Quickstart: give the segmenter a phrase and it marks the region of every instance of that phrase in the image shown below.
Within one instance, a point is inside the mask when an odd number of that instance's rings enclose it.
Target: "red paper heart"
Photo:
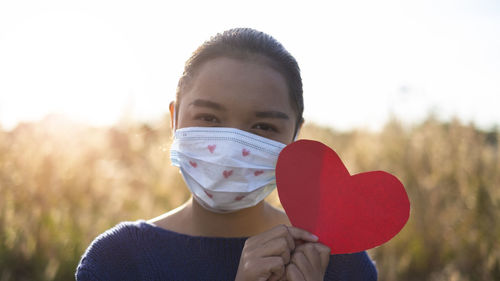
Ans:
[[[403,185],[394,175],[381,171],[375,171],[357,174],[351,176],[339,157],[333,150],[320,142],[308,140],[299,140],[285,147],[279,155],[276,170],[276,178],[279,197],[283,207],[293,225],[313,233],[319,237],[320,242],[330,247],[332,254],[354,253],[369,249],[385,243],[397,234],[406,223],[409,217],[410,203]]]

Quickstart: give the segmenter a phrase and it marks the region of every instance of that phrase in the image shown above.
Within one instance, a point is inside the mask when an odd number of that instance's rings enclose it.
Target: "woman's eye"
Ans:
[[[262,130],[268,132],[277,132],[277,128],[274,126],[270,124],[262,123],[261,123],[254,125],[253,129]]]
[[[219,123],[219,121],[217,117],[213,115],[207,114],[200,114],[195,116],[195,119],[210,123]]]

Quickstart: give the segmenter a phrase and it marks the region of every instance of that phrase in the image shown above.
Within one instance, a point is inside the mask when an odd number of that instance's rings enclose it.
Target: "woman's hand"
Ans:
[[[286,266],[286,279],[289,281],[315,281],[324,280],[324,276],[329,262],[330,254],[330,248],[320,243],[306,243],[296,247],[292,255],[290,264]]]
[[[254,280],[264,281],[269,280],[273,281],[285,278],[285,266],[290,263],[291,253],[295,248],[295,244],[294,240],[301,240],[307,242],[316,242],[318,238],[306,231],[298,228],[279,225],[261,234],[248,238],[243,249],[235,280],[239,281]]]

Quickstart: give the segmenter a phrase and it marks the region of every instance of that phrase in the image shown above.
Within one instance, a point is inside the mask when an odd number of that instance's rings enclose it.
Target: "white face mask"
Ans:
[[[275,168],[279,153],[284,148],[285,144],[234,128],[210,127],[189,127],[176,130],[171,148],[171,161],[174,166],[178,166],[184,179],[194,198],[205,208],[215,212],[230,212],[254,206],[272,192],[275,187]]]

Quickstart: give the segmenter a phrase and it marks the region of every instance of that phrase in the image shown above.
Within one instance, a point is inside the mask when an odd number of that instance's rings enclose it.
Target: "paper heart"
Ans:
[[[281,203],[291,222],[295,226],[306,230],[318,236],[320,242],[330,247],[332,254],[354,253],[369,249],[385,243],[397,234],[406,223],[409,217],[410,205],[409,200],[403,185],[394,175],[381,171],[375,171],[357,174],[351,176],[339,157],[331,148],[317,141],[305,140],[299,140],[285,147],[279,155],[276,170],[277,189]]]

